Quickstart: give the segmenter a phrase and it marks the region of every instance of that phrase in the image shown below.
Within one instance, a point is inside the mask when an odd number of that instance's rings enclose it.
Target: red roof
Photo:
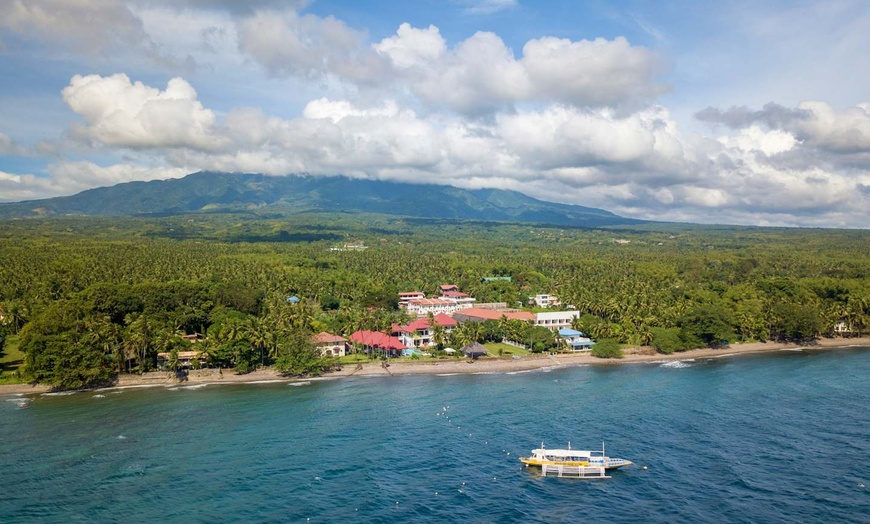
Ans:
[[[461,298],[468,297],[469,295],[465,293],[457,291],[444,291],[443,293],[442,291],[442,296],[447,297],[457,298]]]
[[[313,342],[317,344],[328,344],[345,342],[348,340],[343,337],[325,332],[322,332],[312,337]]]
[[[409,304],[412,304],[426,306],[439,306],[437,305],[446,306],[452,305],[455,303],[447,300],[439,299],[429,299],[424,298],[420,299],[413,299],[409,300]]]
[[[405,345],[398,339],[376,331],[361,330],[353,333],[349,337],[352,342],[366,346],[390,350],[398,350],[405,349]]]
[[[458,286],[450,284],[445,284],[447,285],[440,285],[440,289],[443,291],[458,291]]]
[[[510,320],[534,321],[536,317],[533,313],[525,311],[515,312],[505,312],[481,308],[465,308],[454,314],[478,318],[485,320],[500,320],[503,315]]]
[[[405,326],[396,326],[394,323],[394,331],[402,331],[410,333],[415,331],[428,329],[430,326],[428,317],[424,317],[416,320]],[[434,316],[435,323],[447,327],[452,327],[457,325],[457,321],[451,317],[442,313],[440,313]]]

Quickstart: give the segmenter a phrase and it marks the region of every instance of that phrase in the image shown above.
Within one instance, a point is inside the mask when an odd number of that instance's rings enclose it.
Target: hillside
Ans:
[[[493,189],[467,190],[448,186],[351,179],[346,177],[274,176],[209,172],[198,172],[179,179],[144,182],[133,182],[88,190],[72,196],[21,202],[0,204],[0,219],[60,216],[130,216],[251,211],[271,215],[289,215],[305,212],[379,213],[424,218],[485,220],[541,223],[580,227],[592,227],[641,223],[642,221],[624,218],[604,210],[580,206],[559,204],[537,200],[518,192]]]

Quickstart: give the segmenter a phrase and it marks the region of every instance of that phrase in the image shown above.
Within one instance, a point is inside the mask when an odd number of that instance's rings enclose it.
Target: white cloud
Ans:
[[[309,78],[321,78],[331,74],[347,78],[352,81],[369,82],[378,77],[383,64],[378,60],[378,55],[371,49],[364,46],[364,34],[349,27],[343,22],[333,17],[320,17],[309,14],[300,14],[291,10],[260,10],[251,15],[237,20],[238,41],[240,50],[252,58],[274,76],[297,75]]]
[[[512,107],[516,104],[557,102],[579,106],[638,106],[663,92],[665,88],[655,82],[659,67],[657,57],[645,48],[632,46],[622,36],[613,40],[576,41],[547,37],[528,41],[523,49],[523,56],[518,60],[511,49],[495,33],[479,32],[447,50],[438,28],[431,26],[423,31],[403,23],[395,36],[383,40],[373,47],[378,53],[388,56],[399,77],[423,100],[435,106],[443,106],[464,114],[481,114]]]
[[[41,38],[90,53],[107,53],[117,46],[140,45],[148,41],[140,20],[129,10],[125,3],[118,0],[6,0],[0,3],[0,28],[23,35],[35,34]]]
[[[37,176],[30,174],[13,174],[0,171],[0,200],[9,202],[39,199],[74,194],[90,188],[114,185],[119,183],[142,180],[152,180],[184,177],[190,170],[182,168],[150,168],[136,165],[120,164],[103,167],[87,161],[63,162],[48,166],[50,176]]]
[[[404,22],[399,28],[396,35],[385,39],[372,47],[379,53],[389,57],[394,67],[401,70],[430,63],[440,58],[446,51],[446,43],[437,27],[431,25],[426,29],[415,28]]]
[[[62,93],[64,100],[73,111],[84,118],[85,123],[74,127],[75,136],[107,145],[132,148],[185,147],[207,150],[212,150],[222,146],[222,141],[212,133],[216,115],[211,110],[205,109],[197,99],[197,94],[190,84],[180,78],[172,78],[164,91],[137,82],[133,83],[125,74],[117,74],[107,77],[96,75],[74,76]]]

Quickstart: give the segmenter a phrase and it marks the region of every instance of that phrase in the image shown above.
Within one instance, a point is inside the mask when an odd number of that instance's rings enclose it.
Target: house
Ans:
[[[456,291],[446,291],[442,293],[440,298],[446,300],[453,302],[463,307],[472,307],[472,305],[476,300],[475,298],[471,297],[467,294],[462,292]]]
[[[179,368],[190,368],[197,364],[201,367],[206,365],[206,359],[200,351],[177,351],[177,359]],[[157,363],[158,369],[166,369],[171,353],[169,352],[160,352],[157,356]]]
[[[326,357],[341,357],[346,355],[347,339],[338,335],[334,335],[326,332],[321,332],[313,337],[312,340],[321,356]]]
[[[483,282],[487,282],[502,281],[511,282],[512,278],[513,277],[507,276],[489,276],[485,277],[482,277],[481,281]]]
[[[406,348],[398,338],[387,335],[381,332],[364,330],[353,332],[349,338],[352,343],[363,347],[365,351],[376,351],[388,357],[397,357],[401,355],[401,351]]]
[[[537,307],[541,307],[545,308],[554,307],[561,305],[560,300],[556,297],[552,295],[548,294],[537,294],[537,295],[529,297],[529,302]]]
[[[522,311],[498,311],[489,309],[477,308],[473,307],[463,309],[454,314],[453,318],[460,322],[468,321],[483,322],[489,320],[500,320],[503,316],[510,320],[517,320],[535,322],[535,314],[530,312]]]
[[[427,316],[416,320],[405,326],[394,325],[393,328],[394,335],[407,347],[426,347],[434,344],[432,327]],[[455,319],[443,313],[440,313],[434,316],[435,323],[445,328],[445,338],[449,335],[458,323]]]
[[[457,285],[449,284],[439,285],[440,294],[441,292],[442,296],[445,292],[458,291],[459,291],[459,289]]]
[[[582,351],[591,350],[591,346],[595,344],[590,338],[584,336],[583,332],[567,328],[558,329],[558,333],[561,338],[568,346],[573,351]]]
[[[564,328],[570,328],[574,319],[580,316],[579,310],[570,310],[569,311],[541,312],[535,314],[535,325],[545,327],[554,331]]]

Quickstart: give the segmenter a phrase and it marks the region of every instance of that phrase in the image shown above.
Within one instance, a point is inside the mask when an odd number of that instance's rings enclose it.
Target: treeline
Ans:
[[[182,336],[202,332],[206,340],[194,343],[214,365],[232,366],[242,371],[270,363],[293,373],[315,373],[330,363],[321,361],[305,337],[323,330],[346,335],[358,329],[386,330],[394,322],[404,322],[397,309],[397,292],[418,290],[434,295],[440,283],[456,284],[482,302],[503,302],[516,307],[535,293],[552,293],[584,313],[575,326],[597,340],[610,339],[627,344],[651,344],[665,352],[741,340],[806,340],[814,337],[867,332],[870,322],[870,245],[866,232],[649,226],[646,230],[579,230],[511,224],[461,223],[411,226],[397,218],[314,215],[289,219],[252,220],[244,217],[183,216],[158,219],[14,221],[0,229],[0,332],[21,333],[20,341],[33,379],[69,387],[109,380],[117,373],[152,370],[156,353],[186,350]],[[241,238],[259,240],[314,231],[336,241],[294,242],[237,242]],[[482,341],[502,335],[485,326],[469,338]],[[330,250],[352,240],[369,246],[364,250]],[[551,349],[555,341],[533,339],[532,349]],[[285,300],[293,294],[303,299],[295,308]],[[163,238],[183,231],[186,241]],[[485,281],[486,276],[507,276],[511,280]],[[523,341],[539,336],[513,333]]]

